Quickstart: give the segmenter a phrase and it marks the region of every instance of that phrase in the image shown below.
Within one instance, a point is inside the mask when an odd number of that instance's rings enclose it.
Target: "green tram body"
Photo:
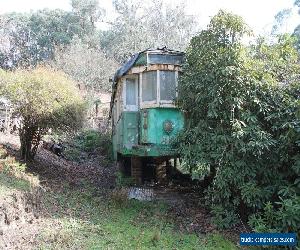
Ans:
[[[138,53],[122,67],[118,70],[113,80],[113,89],[110,113],[112,120],[112,138],[114,159],[118,162],[120,168],[124,170],[127,164],[131,169],[127,171],[133,176],[137,183],[141,183],[143,179],[143,168],[147,168],[147,163],[151,162],[156,164],[157,168],[156,172],[162,172],[163,177],[157,176],[158,179],[165,179],[166,172],[161,165],[177,157],[176,153],[172,145],[173,141],[184,126],[184,115],[176,106],[178,76],[180,73],[184,55],[182,52],[165,49],[148,50]]]

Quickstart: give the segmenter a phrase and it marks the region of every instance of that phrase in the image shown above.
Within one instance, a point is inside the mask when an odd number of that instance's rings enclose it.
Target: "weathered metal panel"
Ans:
[[[128,71],[126,75],[136,74],[148,71],[161,70],[166,70],[177,71],[181,72],[182,70],[181,66],[176,65],[162,64],[156,64],[152,65],[144,66],[139,66],[133,67]]]
[[[130,149],[134,146],[138,144],[138,124],[139,112],[123,112],[122,117],[123,126],[122,130],[123,130],[122,144],[123,148]]]
[[[183,127],[184,125],[184,117],[182,113],[179,109],[175,108],[150,108],[148,109],[141,110],[141,126],[140,130],[141,136],[141,143],[148,144],[153,144],[169,146]],[[169,129],[164,128],[168,127]]]
[[[171,143],[178,133],[184,126],[184,120],[182,112],[177,109],[171,108],[155,108],[151,109],[142,110],[139,112],[123,112],[115,128],[113,137],[114,153],[115,157],[118,151],[121,155],[133,156],[146,156],[151,157],[172,156],[176,156],[176,151],[171,147]],[[165,121],[169,121],[172,122],[172,131],[166,132],[164,126]],[[148,121],[147,122],[144,116],[146,110],[147,116]],[[143,125],[147,123],[147,127]],[[138,125],[140,121],[141,126]]]
[[[122,112],[122,113],[114,129],[113,130],[113,146],[114,156],[115,160],[118,152],[124,154],[125,152],[129,153],[128,152],[133,149],[131,148],[138,145],[138,137],[139,135],[138,130],[139,132],[138,126],[139,112]]]

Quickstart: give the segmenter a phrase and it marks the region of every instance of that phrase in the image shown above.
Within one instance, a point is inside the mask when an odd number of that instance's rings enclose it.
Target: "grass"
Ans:
[[[216,234],[201,238],[194,234],[185,233],[180,232],[168,217],[167,212],[167,206],[161,203],[151,202],[142,202],[134,200],[127,200],[123,203],[115,202],[111,198],[106,199],[95,196],[93,188],[85,188],[81,190],[75,190],[66,185],[60,190],[44,192],[43,205],[47,210],[47,215],[42,218],[44,225],[43,229],[38,238],[38,248],[41,249],[205,249],[237,249],[234,245],[220,235]],[[17,179],[4,173],[0,173],[0,194],[7,194],[17,190],[21,190],[26,191],[30,189],[30,183],[24,180]]]
[[[32,186],[33,182],[36,178],[33,177],[25,174],[25,170],[26,166],[23,164],[21,164],[12,157],[9,157],[6,150],[1,146],[0,149],[0,197],[2,197],[6,195],[8,195],[16,191],[29,191]]]
[[[72,187],[65,183],[58,187],[58,182],[52,189],[48,188],[47,192],[43,192],[42,201],[42,206],[44,210],[40,218],[43,225],[38,237],[36,245],[36,249],[131,249],[202,249],[206,250],[219,249],[229,250],[236,249],[235,245],[219,234],[214,234],[206,236],[200,237],[195,234],[182,231],[177,228],[168,214],[168,209],[167,205],[156,202],[142,202],[135,200],[128,200],[126,195],[120,191],[116,191],[105,197],[97,195],[97,190],[87,184],[80,189]],[[13,160],[6,158],[6,162],[0,170],[0,197],[6,196],[16,191],[30,191],[32,186],[38,182],[37,177],[25,173],[25,166]]]
[[[53,217],[40,237],[41,249],[236,249],[232,243],[224,239],[221,235],[215,234],[201,238],[194,234],[184,233],[179,232],[168,218],[167,213],[167,206],[160,203],[150,202],[142,202],[134,200],[130,200],[123,204],[115,203],[110,199],[102,199],[93,195],[93,190],[89,189],[78,191],[71,190],[66,186],[63,192],[48,193],[46,204],[56,212],[51,212]],[[53,230],[53,224],[59,223],[59,230]]]
[[[22,179],[17,178],[13,176],[8,175],[2,172],[0,172],[0,197],[2,197],[10,194],[16,191],[29,191],[31,186],[30,182]]]

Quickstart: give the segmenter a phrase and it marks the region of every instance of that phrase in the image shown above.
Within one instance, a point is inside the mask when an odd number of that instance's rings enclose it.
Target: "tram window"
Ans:
[[[133,79],[127,78],[126,81],[126,105],[136,105],[136,90],[135,79]]]
[[[157,95],[157,71],[151,71],[143,73],[142,78],[142,101],[156,101]]]
[[[179,65],[183,63],[183,55],[179,55],[163,54],[148,54],[148,63],[151,64],[168,64]]]
[[[176,81],[175,72],[173,71],[161,71],[159,72],[160,80],[160,100],[165,101],[172,101],[175,99],[176,95]]]

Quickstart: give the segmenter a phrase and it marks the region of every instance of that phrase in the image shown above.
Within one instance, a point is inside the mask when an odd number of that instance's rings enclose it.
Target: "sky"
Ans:
[[[217,13],[219,9],[230,11],[243,17],[250,27],[254,30],[255,34],[267,34],[271,31],[274,20],[274,17],[280,10],[293,7],[294,0],[185,0],[187,13],[190,14],[195,15],[200,24],[200,28],[205,28],[211,17]],[[66,10],[71,10],[70,0],[0,0],[0,14],[8,12],[29,12],[30,10],[34,10],[46,8],[53,9],[58,8]],[[282,27],[282,32],[292,32],[296,25],[300,23],[300,15],[296,14],[298,10],[294,9],[293,14]],[[100,6],[105,9],[108,18],[114,16],[112,4],[112,0],[100,0]],[[175,5],[181,2],[180,0],[163,0],[171,5]],[[99,27],[105,27],[103,25]]]

